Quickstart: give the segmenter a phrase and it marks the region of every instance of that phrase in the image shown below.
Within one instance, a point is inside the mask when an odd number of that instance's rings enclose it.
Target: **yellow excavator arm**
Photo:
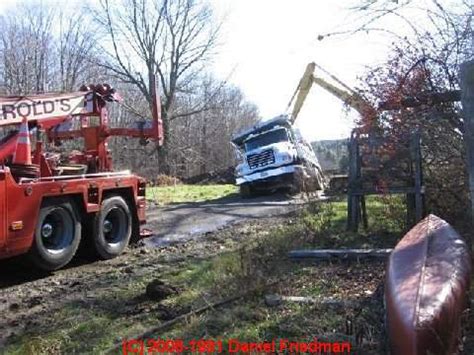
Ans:
[[[314,62],[308,64],[302,77],[299,82],[298,86],[292,96],[288,105],[287,110],[288,111],[294,101],[295,101],[290,117],[291,124],[294,123],[301,109],[312,86],[313,82],[314,75],[313,74],[315,70],[315,63]]]
[[[327,72],[328,76],[343,88],[339,88],[334,84],[332,84],[320,77],[316,77],[314,74],[317,64],[311,61],[307,66],[303,75],[288,105],[287,110],[288,111],[293,103],[293,107],[291,111],[290,119],[291,123],[295,122],[311,88],[313,83],[318,85],[338,98],[346,104],[358,111],[361,115],[369,109],[373,107],[361,95],[354,91],[333,75]]]

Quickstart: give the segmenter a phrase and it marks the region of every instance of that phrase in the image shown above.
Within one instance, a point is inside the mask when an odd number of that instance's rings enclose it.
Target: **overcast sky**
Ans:
[[[385,57],[386,44],[366,36],[359,36],[349,39],[338,39],[316,40],[319,34],[337,31],[348,23],[351,13],[347,10],[350,1],[315,0],[212,0],[219,16],[225,16],[223,39],[223,44],[215,63],[215,70],[222,78],[232,72],[231,81],[241,87],[248,98],[257,104],[263,117],[270,118],[284,112],[289,101],[307,64],[313,60],[351,86],[356,84],[356,77],[364,72],[366,66]],[[345,117],[343,103],[318,87],[314,86],[304,105],[297,122],[308,139],[330,139],[347,137],[352,127],[352,120],[356,114]]]
[[[314,61],[319,64],[351,86],[355,85],[357,76],[363,74],[367,66],[385,59],[388,39],[366,34],[343,38],[330,38],[320,41],[316,40],[319,34],[336,31],[349,26],[355,17],[348,9],[353,0],[211,0],[218,19],[224,19],[222,36],[218,54],[210,68],[219,78],[226,79],[240,87],[248,99],[252,101],[259,107],[262,117],[271,118],[284,112],[308,61]],[[347,117],[340,101],[317,87],[313,88],[301,112],[297,122],[305,136],[311,140],[347,137],[352,127],[352,119],[358,116],[354,113]],[[42,0],[46,3],[66,6],[71,9],[82,4],[80,0]],[[0,12],[4,11],[22,0],[0,0]]]

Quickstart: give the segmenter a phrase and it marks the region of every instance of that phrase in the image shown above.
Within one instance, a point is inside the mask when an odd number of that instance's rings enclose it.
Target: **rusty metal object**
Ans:
[[[429,215],[406,234],[391,254],[387,268],[385,296],[389,339],[392,354],[456,354],[461,330],[461,317],[468,304],[468,295],[471,266],[471,260],[466,243],[448,223],[436,216]]]

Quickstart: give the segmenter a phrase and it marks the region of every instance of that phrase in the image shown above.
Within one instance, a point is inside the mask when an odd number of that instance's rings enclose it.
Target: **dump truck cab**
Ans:
[[[250,129],[235,136],[232,141],[235,147],[240,160],[235,170],[236,182],[243,196],[247,196],[260,190],[270,190],[280,188],[288,188],[294,190],[300,190],[304,188],[314,190],[321,190],[323,186],[321,169],[318,161],[310,144],[304,139],[299,131],[291,123],[287,115],[282,115],[269,120],[261,122]]]

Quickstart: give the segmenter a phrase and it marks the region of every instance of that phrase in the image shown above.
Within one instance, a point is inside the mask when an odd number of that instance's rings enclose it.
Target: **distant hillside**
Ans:
[[[347,147],[348,139],[342,139],[338,140],[329,140],[315,141],[311,143],[311,144],[320,163],[323,170],[337,170],[341,173],[346,172],[348,164],[348,152]]]

